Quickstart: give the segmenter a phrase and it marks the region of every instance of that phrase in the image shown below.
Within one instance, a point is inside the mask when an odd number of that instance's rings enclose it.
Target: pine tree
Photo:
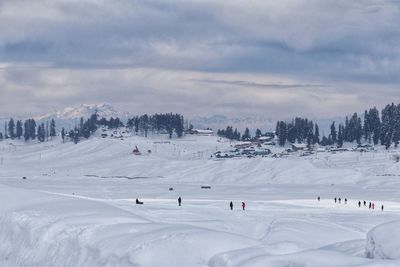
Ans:
[[[56,135],[56,126],[55,121],[53,118],[50,123],[50,136],[52,140]]]
[[[279,143],[280,146],[284,146],[286,142],[287,138],[287,126],[285,122],[281,121],[277,123],[276,135],[277,133],[278,137]]]
[[[261,136],[262,134],[260,129],[256,129],[255,135],[257,138]]]
[[[291,143],[295,143],[296,141],[297,134],[296,133],[296,129],[294,123],[292,122],[293,123],[288,123],[287,126],[287,141]]]
[[[30,139],[35,140],[36,136],[36,123],[34,119],[29,119],[29,131]]]
[[[319,144],[320,142],[320,137],[319,128],[318,124],[315,124],[314,140],[314,144]]]
[[[243,141],[247,140],[251,138],[250,132],[248,128],[246,128],[244,134],[242,135],[242,139]]]
[[[24,125],[24,140],[27,141],[29,140],[30,136],[29,120],[25,120]]]
[[[23,134],[22,121],[20,120],[18,120],[16,126],[16,136],[18,139],[22,139],[21,138]]]
[[[369,112],[370,127],[371,129],[372,138],[374,145],[377,145],[379,143],[381,132],[381,122],[379,114],[379,112],[375,106],[374,108],[370,109]]]
[[[38,140],[41,142],[44,142],[45,140],[46,135],[45,131],[45,127],[44,123],[41,123],[38,128],[37,133]]]
[[[333,144],[337,143],[337,134],[335,125],[335,121],[333,121],[330,127],[330,133],[331,139],[333,143]]]
[[[338,143],[338,147],[342,147],[344,142],[344,135],[343,131],[344,132],[343,128],[344,128],[342,124],[339,124],[338,138],[337,143]]]
[[[396,105],[398,106],[395,106],[394,114],[393,131],[393,141],[395,145],[395,148],[397,148],[400,140],[400,104]]]
[[[8,129],[9,137],[12,139],[16,138],[15,137],[15,125],[14,120],[15,119],[11,118],[8,124]]]
[[[64,144],[65,140],[65,134],[66,136],[65,130],[66,129],[62,128],[61,134],[63,142]]]
[[[363,133],[364,138],[367,142],[371,143],[371,120],[369,114],[367,110],[365,110],[364,115]]]

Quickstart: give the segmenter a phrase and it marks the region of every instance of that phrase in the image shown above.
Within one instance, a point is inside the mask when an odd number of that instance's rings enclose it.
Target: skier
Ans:
[[[340,205],[341,202],[341,198],[338,199]]]
[[[242,208],[244,212],[245,209],[245,202],[242,202]]]
[[[375,205],[375,203],[372,203],[372,208],[374,211]]]
[[[337,202],[337,198],[335,196],[334,200],[336,204]]]
[[[137,197],[136,200],[136,204],[142,205],[143,203],[144,202],[139,201]]]
[[[318,198],[318,203],[320,200],[320,196],[318,196],[317,200]]]
[[[361,207],[361,201],[359,201],[358,204],[359,207]]]
[[[347,204],[347,198],[345,198],[345,204]]]
[[[384,211],[384,205],[382,205],[381,208],[382,211]]]
[[[181,203],[182,201],[180,196],[178,199],[178,203],[180,207],[181,205]]]

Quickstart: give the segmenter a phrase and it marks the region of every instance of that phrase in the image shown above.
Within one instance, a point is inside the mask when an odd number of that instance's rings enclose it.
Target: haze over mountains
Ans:
[[[62,109],[47,113],[33,116],[34,119],[39,122],[45,122],[54,119],[58,130],[62,128],[71,129],[75,127],[81,117],[86,119],[96,112],[98,113],[100,117],[104,117],[108,119],[112,117],[114,118],[118,117],[125,123],[129,118],[140,114],[136,114],[126,111],[119,110],[109,103],[95,103],[93,104],[81,104],[74,107],[66,107]],[[227,125],[232,126],[240,131],[244,131],[247,126],[253,133],[257,129],[264,131],[274,131],[275,129],[277,120],[272,117],[267,116],[239,117],[229,117],[221,114],[217,114],[209,116],[202,116],[188,117],[183,114],[188,123],[193,125],[196,128],[203,129],[210,128],[216,130],[226,128]],[[329,131],[329,127],[333,120],[338,123],[344,121],[344,117],[334,117],[336,118],[318,119],[313,119],[313,121],[317,122],[322,130]],[[0,123],[4,123],[5,120],[9,120],[9,118],[1,118]],[[22,120],[27,118],[18,118]],[[291,118],[287,118],[288,122]]]

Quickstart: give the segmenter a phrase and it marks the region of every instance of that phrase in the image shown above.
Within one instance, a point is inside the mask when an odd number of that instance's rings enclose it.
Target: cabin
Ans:
[[[307,149],[307,144],[303,144],[296,143],[292,144],[292,150],[295,151],[303,151]]]
[[[212,136],[214,135],[214,131],[210,129],[204,129],[206,130],[198,129],[191,129],[189,132],[189,134],[203,136]]]

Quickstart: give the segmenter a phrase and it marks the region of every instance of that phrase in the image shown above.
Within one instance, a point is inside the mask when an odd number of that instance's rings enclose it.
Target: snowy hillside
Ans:
[[[335,267],[400,266],[398,254],[400,244],[392,233],[396,231],[400,212],[400,198],[398,191],[400,184],[400,165],[392,160],[391,153],[381,150],[366,153],[352,152],[335,153],[323,152],[307,156],[294,154],[281,158],[264,157],[220,159],[210,158],[213,152],[231,149],[231,142],[212,136],[186,136],[181,139],[169,139],[165,136],[145,138],[122,133],[120,138],[101,138],[100,133],[75,145],[71,142],[63,143],[58,139],[43,143],[15,141],[0,142],[0,266],[205,266],[220,267],[269,266]],[[357,203],[363,200],[377,204],[374,210]],[[131,152],[137,146],[142,155],[136,155]],[[143,201],[144,205],[135,205],[136,197]],[[180,195],[183,199],[181,208],[176,201]],[[340,204],[333,201],[336,196],[343,200]],[[242,211],[241,202],[246,202],[246,210]],[[229,209],[229,201],[233,202],[233,210]]]

